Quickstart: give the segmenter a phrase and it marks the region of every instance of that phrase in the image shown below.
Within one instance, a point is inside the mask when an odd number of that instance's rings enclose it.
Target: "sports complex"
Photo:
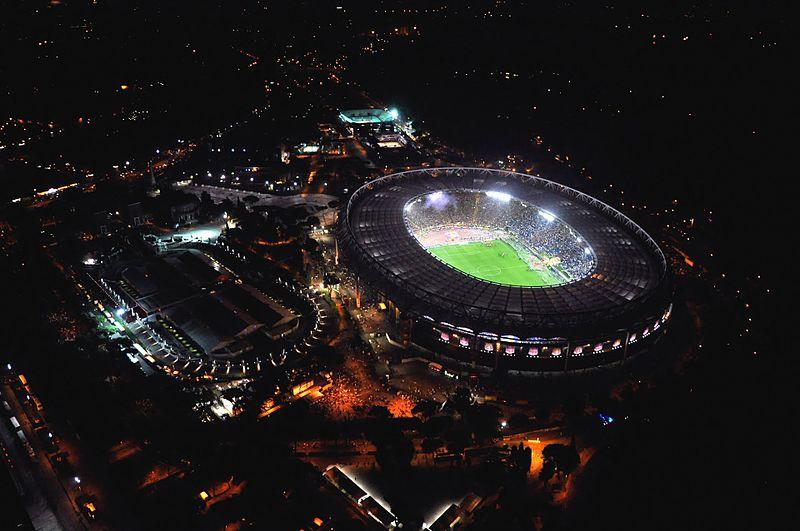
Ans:
[[[443,359],[470,365],[526,372],[553,372],[575,370],[624,361],[663,334],[671,312],[672,289],[664,255],[655,241],[639,226],[617,210],[584,193],[543,178],[501,170],[478,168],[426,168],[388,175],[362,186],[351,198],[339,220],[338,238],[350,269],[392,307],[399,336]]]

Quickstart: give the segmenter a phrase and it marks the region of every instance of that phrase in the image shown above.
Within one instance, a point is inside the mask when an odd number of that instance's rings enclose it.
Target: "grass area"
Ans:
[[[563,283],[563,278],[557,273],[548,269],[536,270],[531,270],[526,262],[520,257],[512,246],[503,240],[498,239],[487,243],[475,242],[460,244],[450,244],[429,248],[428,251],[442,261],[454,268],[480,279],[501,284],[517,286],[538,287]]]

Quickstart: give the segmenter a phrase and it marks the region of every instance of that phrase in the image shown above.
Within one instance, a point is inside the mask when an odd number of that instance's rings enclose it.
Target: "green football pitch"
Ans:
[[[563,283],[563,279],[556,273],[548,269],[536,270],[531,270],[528,265],[517,253],[511,245],[499,239],[487,243],[479,242],[474,242],[462,244],[450,244],[433,247],[428,249],[431,254],[452,267],[477,278],[496,283],[517,286],[539,287]]]

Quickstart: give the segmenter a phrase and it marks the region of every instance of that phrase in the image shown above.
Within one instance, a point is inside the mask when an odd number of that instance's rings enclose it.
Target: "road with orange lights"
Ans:
[[[72,530],[81,530],[90,527],[80,515],[47,458],[46,453],[40,444],[24,408],[8,385],[2,385],[2,398],[12,407],[12,413],[20,423],[20,428],[36,453],[32,459],[26,454],[5,422],[0,428],[3,442],[14,465],[13,475],[24,488],[23,502],[35,529]]]

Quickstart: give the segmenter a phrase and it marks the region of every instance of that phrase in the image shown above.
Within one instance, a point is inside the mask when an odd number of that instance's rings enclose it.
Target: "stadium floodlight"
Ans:
[[[389,113],[390,118],[393,120],[397,120],[399,117],[399,111],[395,108],[393,108],[388,111]]]
[[[548,222],[552,222],[555,218],[556,217],[552,214],[544,210],[539,210],[539,215],[543,218]]]
[[[439,190],[428,195],[425,199],[425,205],[429,207],[431,206],[437,209],[439,209],[443,207],[447,204],[449,200],[446,193],[443,191]]]
[[[511,195],[502,192],[492,191],[486,191],[486,195],[491,198],[496,199],[502,202],[509,202],[511,199]]]

